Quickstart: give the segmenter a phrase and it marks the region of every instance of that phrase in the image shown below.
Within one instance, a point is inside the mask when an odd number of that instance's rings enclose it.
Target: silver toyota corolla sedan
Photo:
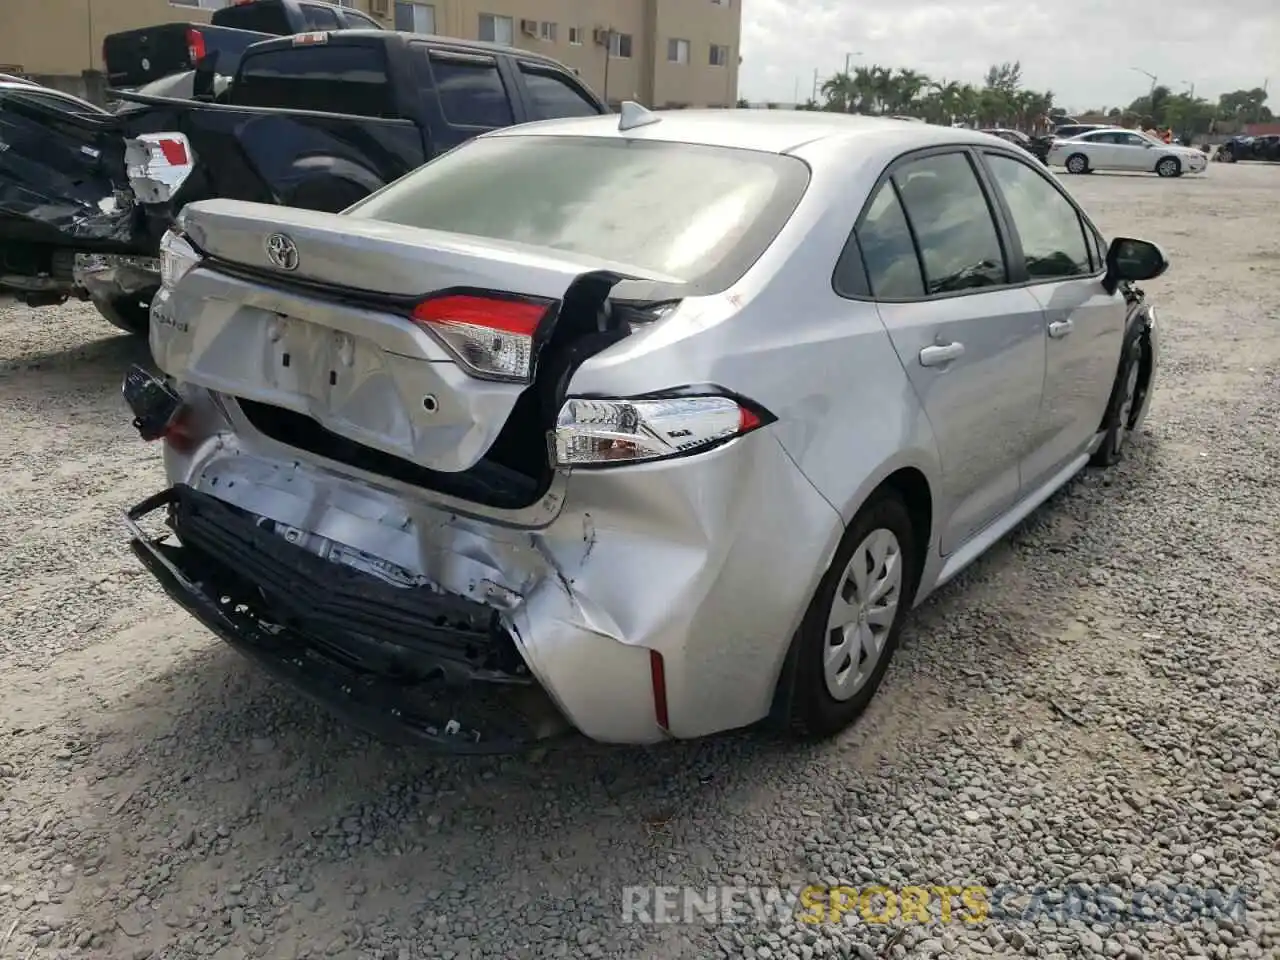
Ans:
[[[338,215],[218,199],[190,205],[163,243],[164,288],[152,307],[151,350],[164,379],[134,368],[123,386],[143,438],[161,440],[169,486],[129,512],[133,550],[175,600],[242,652],[366,729],[461,750],[501,750],[571,728],[600,741],[638,743],[696,737],[768,719],[801,736],[832,736],[860,714],[881,681],[908,611],[977,557],[1088,463],[1111,464],[1147,412],[1159,354],[1155,312],[1135,285],[1167,269],[1161,250],[1139,239],[1105,241],[1085,213],[1032,157],[1001,139],[961,129],[840,115],[735,110],[653,113],[628,103],[619,115],[536,123],[493,132],[462,145]]]

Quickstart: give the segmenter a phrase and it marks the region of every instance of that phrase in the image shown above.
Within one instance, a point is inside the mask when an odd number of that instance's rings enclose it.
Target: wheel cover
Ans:
[[[1080,156],[1074,156],[1068,159],[1067,168],[1072,172],[1081,172],[1085,167],[1085,161]]]
[[[1176,162],[1170,159],[1166,159],[1161,161],[1157,168],[1159,172],[1173,173],[1177,170]]]
[[[901,600],[903,577],[903,559],[900,542],[892,531],[881,527],[871,532],[857,546],[839,580],[828,618],[826,640],[823,650],[824,677],[829,694],[838,701],[848,700],[864,686],[880,661]]]

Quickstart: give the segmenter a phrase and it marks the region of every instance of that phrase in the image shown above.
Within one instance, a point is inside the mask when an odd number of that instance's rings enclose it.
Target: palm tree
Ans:
[[[821,93],[826,102],[824,109],[834,112],[852,112],[858,98],[858,90],[856,80],[847,73],[837,73],[822,83]]]

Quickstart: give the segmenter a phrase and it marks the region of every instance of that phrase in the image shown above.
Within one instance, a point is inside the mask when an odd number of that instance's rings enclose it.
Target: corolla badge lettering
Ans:
[[[291,238],[281,232],[268,236],[265,242],[265,251],[272,264],[282,270],[291,271],[297,269],[299,262],[299,257],[297,247]]]

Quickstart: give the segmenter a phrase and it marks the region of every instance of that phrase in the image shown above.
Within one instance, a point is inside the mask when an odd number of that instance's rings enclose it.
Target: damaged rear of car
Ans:
[[[146,329],[150,292],[157,284],[158,268],[152,241],[130,188],[118,116],[63,92],[30,84],[0,80],[0,291],[31,306],[57,305],[72,297],[92,300],[109,322],[133,334]]]
[[[612,137],[539,134],[535,128],[481,136],[338,215],[214,199],[189,205],[162,247],[163,286],[152,307],[151,347],[164,381],[133,370],[123,388],[145,439],[162,439],[170,487],[130,511],[133,550],[179,603],[238,649],[368,730],[459,750],[505,750],[569,727],[601,741],[643,743],[748,725],[767,713],[796,609],[812,591],[818,550],[792,529],[839,528],[839,519],[767,430],[773,414],[729,383],[696,378],[699,333],[735,313],[733,288],[786,227],[809,183],[806,163],[781,153]]]

